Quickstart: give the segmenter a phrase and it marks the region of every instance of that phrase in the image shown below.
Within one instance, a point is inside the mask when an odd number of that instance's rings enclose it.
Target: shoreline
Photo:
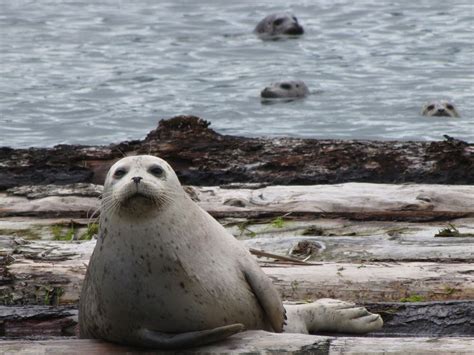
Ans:
[[[146,154],[156,155],[168,161],[176,171],[182,183],[190,185],[223,185],[245,183],[254,183],[260,186],[273,185],[305,185],[356,182],[387,183],[474,184],[474,145],[448,137],[443,141],[426,142],[418,141],[382,141],[326,140],[298,138],[251,138],[236,136],[222,135],[209,128],[209,122],[195,116],[178,116],[165,120],[161,120],[155,130],[150,131],[144,139],[97,146],[59,145],[52,148],[19,148],[0,147],[0,191],[17,186],[30,185],[85,183],[101,184],[110,165],[125,155]]]

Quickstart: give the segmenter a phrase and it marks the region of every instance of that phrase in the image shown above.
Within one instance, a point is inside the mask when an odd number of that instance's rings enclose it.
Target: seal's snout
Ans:
[[[302,26],[297,23],[295,25],[286,31],[285,30],[285,34],[290,35],[300,35],[304,34],[304,30]]]
[[[131,178],[132,180],[135,184],[139,184],[140,182],[143,178],[140,176],[136,176]]]
[[[267,87],[268,88],[264,88],[261,92],[261,97],[264,98],[276,98],[278,97],[271,89]]]

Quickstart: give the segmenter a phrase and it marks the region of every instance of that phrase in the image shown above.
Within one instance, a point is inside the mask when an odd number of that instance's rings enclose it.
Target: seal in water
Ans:
[[[460,117],[460,116],[454,105],[450,102],[446,101],[433,101],[425,104],[422,110],[422,115],[430,117]]]
[[[171,167],[162,159],[145,155],[124,158],[114,164],[107,174],[101,205],[99,238],[90,260],[80,299],[79,312],[80,337],[85,338],[97,338],[119,343],[151,348],[174,349],[201,345],[221,340],[244,329],[260,329],[277,332],[296,332],[335,331],[363,333],[378,329],[383,325],[380,316],[352,304],[335,300],[320,300],[306,305],[288,305],[284,307],[277,291],[249,251],[212,217],[188,197]]]
[[[275,13],[267,16],[258,23],[254,30],[254,31],[260,38],[265,39],[274,39],[283,36],[295,36],[302,35],[304,31],[303,27],[299,23],[297,19],[293,14],[287,13]]]
[[[269,86],[265,87],[261,92],[261,98],[264,99],[287,98],[291,99],[300,98],[306,97],[309,93],[309,89],[303,81],[299,80],[292,80],[288,81],[285,81],[273,83]]]

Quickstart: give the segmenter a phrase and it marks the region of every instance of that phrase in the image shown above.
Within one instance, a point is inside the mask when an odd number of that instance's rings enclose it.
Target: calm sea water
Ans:
[[[324,138],[402,140],[441,140],[443,134],[474,142],[474,6],[471,0],[426,1],[312,0],[293,2],[280,0],[244,1],[236,2],[212,0],[195,1],[141,0],[133,1],[105,0],[48,1],[0,0],[0,144],[16,147],[49,146],[62,143],[100,144],[143,138],[149,130],[155,128],[158,120],[180,114],[194,114],[212,122],[213,128],[222,133],[252,136],[294,136]],[[252,31],[257,22],[269,13],[292,11],[306,29],[305,35],[298,40],[262,41],[253,35]],[[261,103],[259,93],[266,84],[286,78],[303,79],[313,92],[305,100],[267,105]],[[422,105],[429,99],[451,99],[461,112],[462,118],[428,118],[420,115]]]

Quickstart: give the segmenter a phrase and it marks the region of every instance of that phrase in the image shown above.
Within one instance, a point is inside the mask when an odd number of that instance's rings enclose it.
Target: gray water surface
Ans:
[[[251,136],[293,136],[323,138],[402,140],[439,140],[443,134],[474,142],[474,6],[470,0],[448,1],[338,1],[330,0],[290,2],[286,0],[232,2],[212,0],[195,2],[187,1],[50,0],[22,1],[0,0],[0,146],[50,146],[61,143],[100,144],[143,138],[161,119],[180,114],[193,114],[210,121],[214,129],[221,133]],[[269,13],[291,11],[298,17],[307,32],[299,39],[263,42],[251,33],[258,21]],[[259,93],[266,84],[288,78],[303,79],[313,93],[304,100],[266,105],[261,103]],[[451,99],[463,117],[457,118],[428,118],[420,115],[422,104],[431,99]]]

